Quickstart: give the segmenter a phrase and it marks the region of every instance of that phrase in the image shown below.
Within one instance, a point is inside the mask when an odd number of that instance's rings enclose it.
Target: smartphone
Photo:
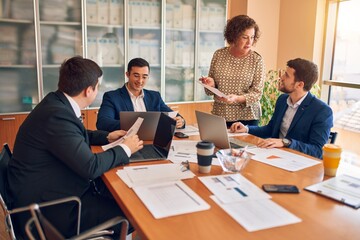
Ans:
[[[175,132],[174,136],[178,137],[179,138],[188,138],[189,136],[181,132]]]
[[[264,191],[271,193],[299,193],[299,188],[298,190],[297,186],[293,185],[273,184],[263,184],[262,187]]]

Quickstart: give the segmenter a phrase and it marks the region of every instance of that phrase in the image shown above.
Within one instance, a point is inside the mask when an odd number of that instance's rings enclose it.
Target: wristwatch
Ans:
[[[284,147],[289,147],[292,142],[290,139],[284,138],[283,137],[282,141],[284,145]]]

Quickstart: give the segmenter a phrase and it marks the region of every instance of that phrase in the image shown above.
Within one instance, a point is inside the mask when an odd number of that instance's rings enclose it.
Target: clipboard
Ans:
[[[313,185],[307,187],[304,189],[337,201],[356,209],[360,208],[360,179],[346,175],[341,175]]]

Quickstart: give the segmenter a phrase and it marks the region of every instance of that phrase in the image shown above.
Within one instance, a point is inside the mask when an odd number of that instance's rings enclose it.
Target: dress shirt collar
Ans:
[[[299,104],[300,106],[301,104],[308,94],[308,91],[305,95],[294,104],[292,102],[289,95],[288,99],[287,97],[287,102],[288,106],[294,108],[298,108]]]
[[[63,92],[63,93],[70,103],[74,111],[77,118],[80,118],[81,116],[81,111],[79,106],[75,100],[67,94]]]

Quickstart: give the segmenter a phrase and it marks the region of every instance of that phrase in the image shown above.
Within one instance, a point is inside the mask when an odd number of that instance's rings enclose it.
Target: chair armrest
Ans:
[[[121,232],[120,239],[121,239],[125,240],[126,238],[129,224],[127,220],[123,217],[118,216],[109,220],[90,229],[83,232],[79,235],[74,238],[74,239],[78,240],[82,240],[97,236],[99,236],[98,233],[104,230],[121,223]],[[108,234],[107,230],[106,233],[107,234]]]

